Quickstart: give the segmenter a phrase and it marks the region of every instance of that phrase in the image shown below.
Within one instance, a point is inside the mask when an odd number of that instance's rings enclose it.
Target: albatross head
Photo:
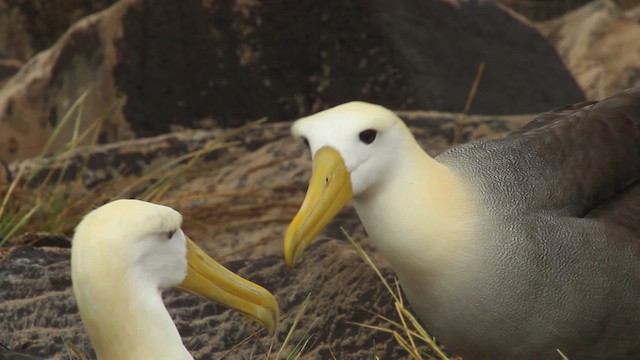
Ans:
[[[381,106],[362,102],[350,102],[298,120],[292,126],[292,135],[303,137],[308,144],[313,158],[312,176],[306,196],[300,210],[290,225],[285,236],[284,249],[285,260],[288,266],[292,267],[302,254],[303,250],[322,229],[344,206],[353,197],[357,198],[366,195],[369,190],[386,181],[388,177],[395,173],[394,168],[407,165],[402,156],[407,148],[413,150],[417,146],[411,133],[402,121],[391,111]]]
[[[136,323],[166,319],[163,324],[171,328],[163,333],[159,323],[139,324],[149,336],[159,335],[150,340],[164,341],[162,334],[175,334],[179,341],[179,336],[162,302],[160,292],[164,289],[175,287],[204,297],[234,309],[259,322],[270,332],[274,332],[279,316],[279,309],[275,298],[265,289],[234,274],[215,261],[194,244],[181,230],[182,216],[176,211],[168,207],[136,200],[116,200],[89,213],[77,227],[73,241],[71,265],[73,286],[81,317],[99,358],[114,358],[112,348],[118,345],[111,340],[129,331],[134,332]],[[144,335],[139,333],[131,336],[139,339]],[[158,310],[156,314],[150,314],[155,305]]]

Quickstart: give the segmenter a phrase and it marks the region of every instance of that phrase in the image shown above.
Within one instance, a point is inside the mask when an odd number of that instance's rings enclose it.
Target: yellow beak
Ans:
[[[323,147],[316,152],[312,167],[312,175],[305,198],[299,211],[289,226],[284,239],[284,258],[288,267],[292,268],[302,254],[304,250],[318,233],[330,222],[352,197],[350,175],[342,158],[338,151],[330,147]]]
[[[185,278],[178,288],[187,292],[207,298],[237,311],[260,323],[270,334],[274,333],[279,321],[279,306],[274,296],[264,288],[245,279],[233,273],[211,258],[191,240],[187,238],[187,252],[188,270]]]

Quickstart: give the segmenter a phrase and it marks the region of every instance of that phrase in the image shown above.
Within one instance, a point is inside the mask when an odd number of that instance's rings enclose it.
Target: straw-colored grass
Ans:
[[[277,359],[281,359],[282,353],[292,339],[294,331],[298,326],[300,320],[302,316],[305,312],[310,300],[311,294],[308,294],[300,308],[297,313],[284,341],[275,357]],[[300,359],[303,353],[309,342],[312,338],[310,331],[314,324],[311,324],[307,329],[305,333],[302,338],[298,342],[287,356],[286,359],[289,360]]]
[[[341,227],[342,232],[348,240],[355,248],[360,257],[375,271],[380,280],[393,298],[398,320],[390,319],[380,314],[371,314],[383,320],[390,326],[386,327],[374,326],[361,323],[353,323],[358,325],[380,331],[386,332],[391,334],[399,345],[405,349],[411,358],[421,360],[425,358],[431,359],[450,360],[438,346],[434,338],[430,336],[415,317],[410,312],[405,306],[397,279],[393,289],[379,270],[361,246]],[[420,350],[421,344],[426,346],[436,354],[436,358]]]
[[[66,162],[61,165],[62,170],[56,179],[53,171],[49,172],[38,186],[33,184],[34,178],[39,175],[40,169],[25,175],[25,166],[21,167],[8,188],[0,188],[0,193],[2,200],[0,207],[0,245],[20,232],[29,231],[45,231],[58,232],[67,227],[67,222],[73,220],[66,216],[71,200],[70,194],[73,190],[76,184],[67,185],[62,182],[69,164]],[[63,158],[67,154],[77,149],[79,143],[93,133],[94,137],[89,141],[94,145],[104,117],[99,119],[91,126],[82,133],[79,132],[82,109],[81,105],[90,89],[82,94],[72,105],[55,129],[40,153],[42,157],[48,154],[51,146],[62,130],[72,120],[72,115],[76,114],[71,140],[62,149],[51,156],[51,162],[55,162],[57,158]],[[77,181],[83,180],[79,174]]]
[[[266,120],[261,119],[227,132],[218,138],[212,140],[197,150],[177,157],[135,178],[116,178],[101,183],[90,189],[86,189],[83,184],[83,179],[87,174],[87,165],[91,152],[91,148],[96,146],[101,126],[108,112],[85,130],[80,133],[80,121],[82,117],[82,103],[90,89],[86,91],[74,103],[55,129],[40,153],[40,158],[47,160],[39,169],[25,171],[26,164],[19,168],[11,183],[0,187],[0,245],[19,234],[30,232],[40,232],[59,233],[69,235],[82,216],[94,208],[114,199],[134,197],[143,200],[154,202],[172,202],[165,196],[176,184],[178,179],[198,170],[201,160],[206,154],[224,149],[234,144],[227,140]],[[48,156],[51,147],[63,128],[70,124],[73,126],[72,137],[62,149]],[[80,164],[71,181],[62,181],[68,173],[73,154],[80,153],[80,143],[88,141],[89,145],[85,145],[88,151],[83,151]]]
[[[66,358],[69,360],[87,360],[88,358],[84,352],[75,345],[75,344],[68,340],[62,337],[62,341],[66,352]]]

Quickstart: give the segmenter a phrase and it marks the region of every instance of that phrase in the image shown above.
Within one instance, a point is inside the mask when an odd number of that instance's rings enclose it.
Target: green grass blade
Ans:
[[[2,239],[2,243],[7,240],[11,238],[14,234],[24,226],[35,213],[41,206],[38,202],[37,204],[28,211],[25,215],[21,217],[17,224],[10,228],[10,229],[4,237],[4,239]]]
[[[306,310],[308,306],[311,295],[311,293],[309,293],[303,302],[298,312],[297,313],[284,341],[283,342],[277,354],[276,355],[275,359],[279,359],[283,350],[287,345],[291,339],[296,328],[302,316]]]

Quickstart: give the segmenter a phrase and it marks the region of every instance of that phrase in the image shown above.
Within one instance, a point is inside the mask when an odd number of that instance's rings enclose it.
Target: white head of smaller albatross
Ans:
[[[279,309],[276,300],[267,290],[232,273],[216,262],[193,243],[181,230],[182,216],[176,211],[168,207],[137,200],[117,200],[100,207],[86,215],[77,228],[73,239],[71,266],[73,289],[83,323],[99,359],[192,359],[181,340],[180,336],[162,301],[161,290],[176,287],[226,305],[254,319],[273,333],[279,317]]]

